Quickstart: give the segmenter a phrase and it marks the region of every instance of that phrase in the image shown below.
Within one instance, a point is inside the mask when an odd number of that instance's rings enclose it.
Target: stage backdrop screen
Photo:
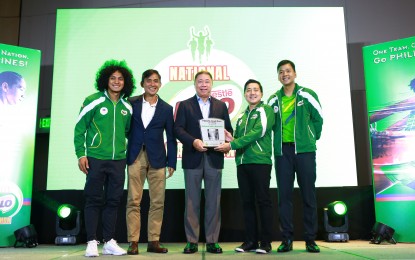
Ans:
[[[357,182],[349,80],[346,40],[343,7],[303,8],[151,8],[129,9],[71,9],[58,10],[57,18],[48,173],[47,189],[84,189],[85,175],[79,171],[73,145],[74,126],[84,98],[95,92],[94,82],[97,69],[108,59],[125,60],[132,69],[138,85],[135,95],[142,94],[142,89],[139,85],[142,72],[150,68],[158,70],[162,77],[162,87],[159,92],[160,97],[175,107],[178,102],[194,95],[193,77],[198,70],[207,69],[213,74],[214,80],[212,95],[226,102],[233,125],[247,106],[243,96],[243,84],[250,78],[259,80],[264,87],[264,101],[282,85],[278,82],[277,63],[284,58],[296,62],[297,83],[317,91],[323,110],[324,122],[322,136],[317,145],[317,186],[356,186]],[[233,153],[226,154],[222,183],[224,188],[237,188],[236,169]],[[181,167],[181,144],[179,144],[177,172],[167,182],[167,189],[184,189],[184,179]],[[272,174],[271,186],[276,187],[275,174]]]

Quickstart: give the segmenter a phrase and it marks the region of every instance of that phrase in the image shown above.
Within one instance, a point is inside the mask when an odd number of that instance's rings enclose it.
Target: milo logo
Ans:
[[[11,224],[13,216],[14,216],[19,212],[22,207],[23,203],[23,195],[21,190],[16,184],[12,182],[7,181],[0,183],[0,224]]]
[[[10,195],[1,196],[0,199],[0,210],[3,214],[8,212],[12,209],[15,204],[16,206],[16,199],[14,195],[8,194]]]

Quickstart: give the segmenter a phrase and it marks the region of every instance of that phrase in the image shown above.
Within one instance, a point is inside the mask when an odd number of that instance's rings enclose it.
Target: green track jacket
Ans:
[[[296,83],[294,91],[296,101],[295,110],[295,120],[294,133],[296,153],[311,152],[316,151],[316,140],[320,139],[323,122],[322,109],[317,95],[313,90],[300,86]],[[269,97],[268,104],[273,108],[275,115],[275,124],[273,129],[274,133],[274,156],[282,155],[282,124],[281,120],[282,116],[280,112],[281,110],[282,97],[284,94],[283,87]]]
[[[272,146],[271,133],[275,118],[272,108],[261,101],[255,108],[250,111],[248,107],[239,117],[236,123],[236,129],[234,133],[234,139],[230,144],[232,149],[236,150],[236,154],[235,159],[237,166],[244,164],[272,164],[271,155],[272,157]]]
[[[132,108],[129,102],[121,97],[117,103],[113,103],[106,91],[96,93],[91,95],[86,98],[80,111],[75,128],[74,140],[75,150],[78,159],[83,156],[87,156],[103,160],[118,160],[126,158],[127,134],[129,130],[132,112]]]

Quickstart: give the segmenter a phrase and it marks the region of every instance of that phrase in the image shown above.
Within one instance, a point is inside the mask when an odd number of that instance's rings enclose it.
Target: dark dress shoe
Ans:
[[[311,253],[318,253],[320,252],[320,248],[318,246],[315,242],[316,241],[306,241],[306,250]]]
[[[287,252],[292,250],[293,248],[292,241],[290,240],[286,240],[282,241],[281,245],[278,247],[277,252]]]
[[[222,249],[219,245],[218,243],[207,243],[206,247],[206,251],[210,253],[213,253],[218,254],[222,253]]]
[[[254,242],[248,241],[249,242],[245,242],[240,246],[236,248],[235,249],[236,252],[255,252],[258,247],[258,242]]]
[[[129,245],[127,252],[128,255],[135,255],[139,254],[138,243],[139,242],[130,242]]]
[[[188,242],[185,247],[183,253],[188,254],[192,254],[197,252],[198,250],[198,244],[196,243],[192,243]]]
[[[159,243],[159,241],[149,241],[148,243],[147,252],[158,253],[167,253],[168,251],[168,249],[164,247],[164,246]]]
[[[256,250],[256,253],[262,254],[266,254],[271,252],[272,248],[271,243],[269,242],[262,242],[262,240],[259,244],[259,246]]]

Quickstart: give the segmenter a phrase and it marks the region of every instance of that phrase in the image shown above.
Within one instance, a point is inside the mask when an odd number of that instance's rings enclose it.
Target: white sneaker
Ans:
[[[85,256],[88,257],[98,257],[99,255],[97,246],[99,243],[99,241],[93,240],[89,241],[86,243],[88,244],[85,252]]]
[[[117,242],[113,239],[109,240],[111,241],[108,241],[104,244],[102,253],[105,255],[125,255],[127,254],[126,250],[125,250],[118,246]]]

